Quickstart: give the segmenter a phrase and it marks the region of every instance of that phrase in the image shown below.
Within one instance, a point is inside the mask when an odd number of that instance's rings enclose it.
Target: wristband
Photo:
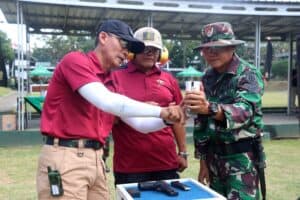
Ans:
[[[187,158],[189,155],[189,153],[181,151],[177,154],[180,156],[184,158],[184,159],[188,159]]]

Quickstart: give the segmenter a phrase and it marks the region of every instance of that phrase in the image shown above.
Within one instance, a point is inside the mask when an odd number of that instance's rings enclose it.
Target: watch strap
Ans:
[[[186,159],[188,159],[186,158],[190,155],[188,154],[190,153],[181,151],[177,154],[180,156]]]
[[[209,112],[209,116],[213,116],[212,117],[216,116],[219,110],[218,104],[215,102],[209,102],[209,107],[208,105]]]

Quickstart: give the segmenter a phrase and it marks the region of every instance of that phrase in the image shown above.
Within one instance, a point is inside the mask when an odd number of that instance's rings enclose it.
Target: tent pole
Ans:
[[[17,106],[17,115],[18,127],[17,125],[18,130],[21,130],[21,44],[20,46],[21,42],[20,25],[20,5],[19,1],[16,2],[17,10],[17,31],[18,35],[17,50],[17,61],[18,59],[17,66],[17,83],[18,89]]]
[[[259,70],[260,68],[260,48],[261,32],[261,19],[259,15],[256,19],[256,24],[255,22],[256,27],[255,32],[255,65]]]
[[[291,113],[291,98],[295,98],[296,97],[291,97],[291,81],[292,67],[293,51],[293,42],[292,35],[291,31],[288,35],[289,48],[288,49],[289,54],[288,55],[288,102],[287,111],[287,115],[290,115]]]

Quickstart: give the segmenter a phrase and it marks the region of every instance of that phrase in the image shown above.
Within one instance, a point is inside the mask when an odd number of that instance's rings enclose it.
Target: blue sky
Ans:
[[[0,11],[0,30],[6,33],[8,37],[12,40],[13,43],[17,42],[17,26],[13,24],[7,24],[6,20],[1,10]]]

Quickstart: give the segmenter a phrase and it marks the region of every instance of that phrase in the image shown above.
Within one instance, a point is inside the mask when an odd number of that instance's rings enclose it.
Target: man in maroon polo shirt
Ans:
[[[120,119],[113,127],[112,133],[114,142],[114,148],[113,167],[115,179],[115,184],[119,184],[168,179],[174,179],[179,178],[177,171],[183,171],[187,166],[187,157],[185,139],[185,127],[181,124],[175,124],[171,127],[167,127],[150,134],[142,134],[132,128],[122,121]],[[134,37],[144,42],[145,48],[143,52],[135,54],[130,62],[122,68],[113,72],[112,76],[118,92],[139,101],[150,102],[154,102],[163,107],[167,106],[171,103],[179,104],[182,99],[181,91],[175,78],[170,74],[160,69],[156,64],[159,60],[160,54],[163,47],[161,35],[158,30],[151,27],[145,27],[137,30],[134,35]],[[178,149],[178,154],[176,150],[176,142]]]
[[[56,68],[48,89],[43,109],[40,127],[42,134],[46,136],[46,143],[42,148],[38,164],[37,179],[37,190],[39,199],[80,199],[84,200],[109,199],[109,193],[106,181],[104,164],[102,160],[102,146],[112,127],[115,115],[139,130],[149,131],[166,127],[162,120],[183,122],[182,111],[177,105],[163,108],[135,101],[124,96],[109,91],[114,91],[109,71],[121,65],[128,54],[128,50],[138,53],[144,50],[144,44],[133,37],[131,28],[126,24],[118,20],[107,20],[99,26],[96,39],[96,45],[95,50],[86,54],[81,52],[72,52],[65,55]],[[151,123],[142,123],[146,120]]]

